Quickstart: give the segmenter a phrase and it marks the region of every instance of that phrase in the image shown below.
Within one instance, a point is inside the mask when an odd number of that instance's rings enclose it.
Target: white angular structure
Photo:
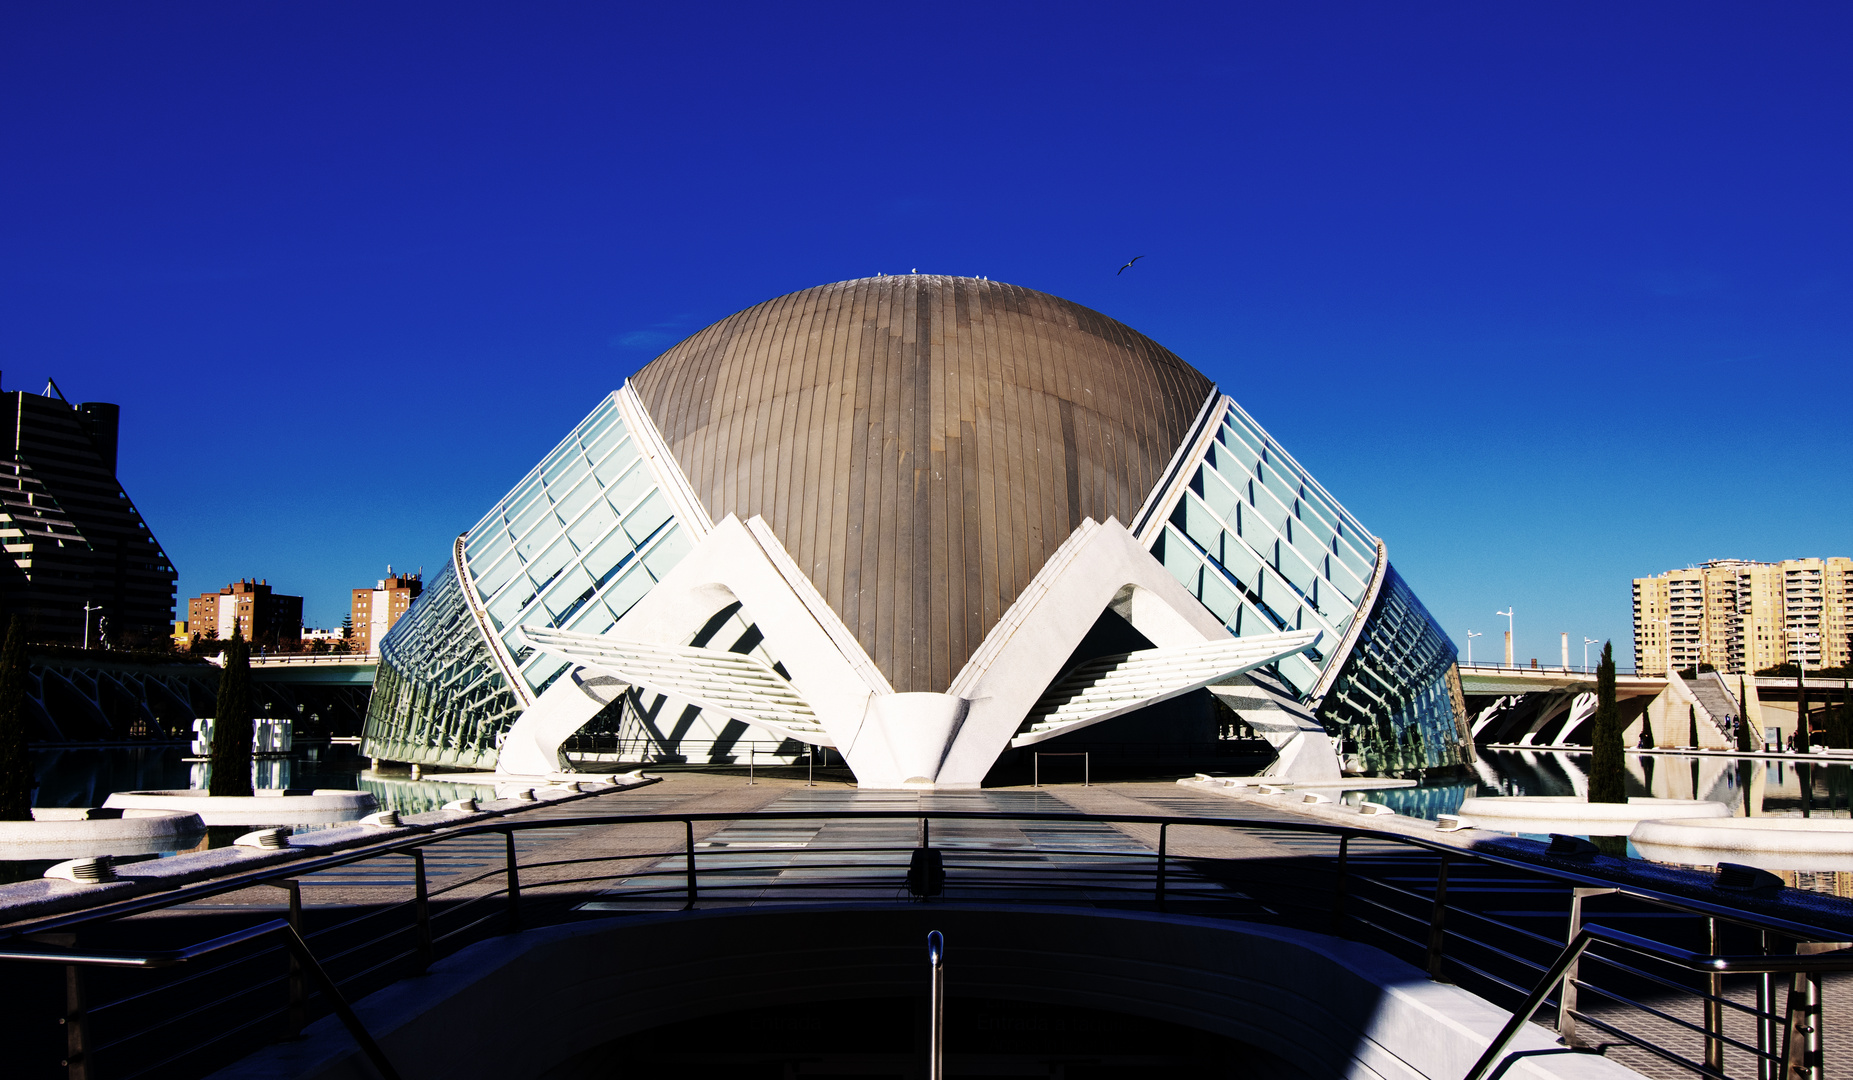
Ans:
[[[792,760],[809,745],[838,752],[868,787],[976,787],[1005,755],[1086,746],[1104,754],[1140,741],[1216,740],[1218,715],[1274,741],[1299,775],[1337,774],[1339,748],[1374,772],[1457,767],[1470,753],[1452,646],[1388,563],[1385,549],[1208,379],[1147,338],[1095,312],[1041,293],[982,280],[907,275],[825,285],[749,308],[681,342],[628,380],[455,546],[450,567],[384,641],[364,751],[380,758],[540,774],[562,769],[561,743],[589,725],[641,760],[732,761],[750,755]]]

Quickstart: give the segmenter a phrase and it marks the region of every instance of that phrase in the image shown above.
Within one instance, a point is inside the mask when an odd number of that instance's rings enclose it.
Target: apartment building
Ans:
[[[389,565],[387,578],[379,580],[373,589],[354,589],[352,593],[351,616],[353,635],[350,647],[355,651],[371,654],[377,651],[378,643],[392,626],[405,614],[422,591],[421,574],[394,574]]]
[[[300,648],[303,597],[276,593],[264,580],[242,579],[213,593],[207,593],[189,599],[187,626],[190,636],[229,640],[235,631],[258,648],[292,650]]]
[[[1764,563],[1741,560],[1717,560],[1632,581],[1636,669],[1649,675],[1705,663],[1725,672],[1750,673],[1784,663],[1796,663],[1811,671],[1853,664],[1853,613],[1853,558],[1831,557]]]

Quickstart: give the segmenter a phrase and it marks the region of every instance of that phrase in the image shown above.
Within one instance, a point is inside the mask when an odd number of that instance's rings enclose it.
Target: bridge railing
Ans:
[[[1083,906],[1274,922],[1339,934],[1383,948],[1430,974],[1512,1007],[1557,1006],[1559,1031],[1575,1041],[1578,1022],[1631,1051],[1703,1077],[1820,1080],[1823,1026],[1847,1022],[1823,1011],[1819,973],[1853,969],[1853,954],[1801,958],[1812,943],[1847,941],[1853,925],[1831,926],[1743,909],[1722,892],[1717,900],[1675,894],[1584,871],[1414,837],[1319,822],[1143,815],[894,810],[612,815],[493,820],[436,828],[355,851],[318,856],[0,929],[0,962],[11,961],[12,1020],[59,1035],[67,1075],[100,1079],[202,1075],[276,1038],[291,1038],[309,1021],[488,937],[619,910],[679,911],[754,904],[961,902]],[[790,845],[707,845],[696,837],[699,824],[775,822],[860,825],[882,820],[918,824],[911,843],[808,844],[788,875],[775,860],[795,856]],[[1261,831],[1335,843],[1329,856],[1292,855],[1276,860],[1176,854],[1181,829],[1192,835]],[[570,858],[521,857],[516,839],[523,833],[596,828],[642,832],[637,848]],[[1062,830],[1050,847],[1018,841],[1083,822],[1156,835],[1151,846],[1078,852]],[[314,907],[306,920],[300,897],[304,878],[339,871],[331,886],[365,883],[397,890],[392,896]],[[275,928],[270,908],[209,903],[235,892],[263,887],[287,893],[287,936]],[[210,966],[171,965],[174,936],[201,927],[217,933],[187,955]],[[1591,918],[1628,920],[1654,938],[1585,931]],[[35,1068],[29,1040],[15,1037],[9,1056],[23,1068]],[[988,843],[973,825],[1008,826],[1011,840]],[[952,843],[934,843],[935,824],[954,824]],[[1773,979],[1777,973],[1796,973],[1783,999]],[[1705,962],[1731,948],[1741,954],[1724,966]],[[32,984],[19,969],[63,975]],[[369,1041],[358,1021],[343,1017],[363,1046]],[[456,871],[433,876],[433,857]]]

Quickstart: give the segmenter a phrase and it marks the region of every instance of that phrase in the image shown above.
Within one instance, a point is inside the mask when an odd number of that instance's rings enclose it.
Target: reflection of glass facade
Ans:
[[[1237,636],[1301,629],[1325,631],[1316,648],[1277,664],[1280,679],[1307,701],[1325,681],[1318,716],[1374,774],[1460,765],[1468,749],[1453,644],[1391,567],[1384,565],[1385,581],[1368,619],[1347,655],[1338,655],[1376,571],[1377,540],[1231,400],[1223,398],[1209,442],[1153,543],[1152,554]],[[1342,665],[1334,680],[1329,670],[1335,662]]]
[[[497,740],[530,700],[545,690],[569,665],[521,644],[516,628],[533,624],[602,634],[693,546],[621,416],[613,393],[463,538],[464,575],[454,561],[380,644],[381,660],[367,722],[367,752],[386,759],[436,764],[494,765]],[[520,678],[524,684],[517,694],[504,679]]]
[[[1465,725],[1465,707],[1459,683],[1455,647],[1393,567],[1385,566],[1385,579],[1361,632],[1318,710],[1319,720],[1350,752],[1360,755],[1371,774],[1397,774],[1462,765],[1471,757],[1470,737]]]

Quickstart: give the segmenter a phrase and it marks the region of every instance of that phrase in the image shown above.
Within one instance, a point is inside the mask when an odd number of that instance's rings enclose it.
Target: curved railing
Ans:
[[[1820,972],[1853,969],[1853,958],[1797,958],[1792,944],[1846,940],[1850,929],[1767,913],[1606,877],[1594,862],[1581,871],[1431,840],[1322,822],[1182,816],[915,809],[510,817],[431,827],[362,849],[311,857],[0,929],[0,960],[66,966],[64,1022],[74,1076],[197,1076],[275,1036],[295,1034],[313,1013],[428,968],[437,958],[496,934],[574,918],[589,895],[639,910],[671,911],[745,904],[941,902],[1064,904],[1279,922],[1365,940],[1496,1001],[1558,1004],[1559,1029],[1572,1039],[1578,1022],[1638,1051],[1704,1076],[1775,1076],[1787,1067],[1819,1068]],[[254,887],[283,888],[291,898],[288,926],[313,953],[281,966],[288,942],[245,949],[165,983],[83,983],[96,954],[78,947],[97,934],[112,939],[111,958],[158,953],[121,944],[141,933],[156,941],[159,923],[136,916],[212,911],[218,921],[265,913],[202,907],[202,902]],[[721,823],[912,822],[904,844],[702,847],[697,828]],[[299,884],[312,874],[410,859],[406,899],[353,903],[327,926],[304,928]],[[935,824],[1015,826],[1091,823],[1151,833],[1150,849],[1102,850],[999,843],[968,835],[935,845]],[[1335,851],[1262,872],[1252,859],[1174,854],[1176,832],[1267,832],[1337,843]],[[527,831],[627,827],[673,831],[677,842],[570,858],[518,858],[516,838]],[[1605,930],[1583,935],[1583,904],[1601,895],[1617,919],[1652,914],[1673,939],[1642,948]],[[1763,956],[1750,1005],[1720,980],[1756,965],[1705,965],[1727,937]],[[1563,931],[1547,933],[1484,898],[1521,895],[1528,905],[1565,900]],[[426,864],[448,844],[475,851],[478,865],[433,889]],[[767,880],[769,856],[802,854],[791,880]],[[1796,971],[1785,1012],[1778,1007],[1774,973]],[[304,971],[330,968],[316,1004]],[[1602,978],[1580,976],[1576,961],[1599,964]],[[1603,1007],[1578,1006],[1577,992],[1599,996]],[[500,837],[496,856],[482,855],[482,839]],[[1562,959],[1565,940],[1581,943],[1569,961]],[[1710,952],[1680,943],[1697,933]],[[1669,1031],[1700,1048],[1669,1045]]]

